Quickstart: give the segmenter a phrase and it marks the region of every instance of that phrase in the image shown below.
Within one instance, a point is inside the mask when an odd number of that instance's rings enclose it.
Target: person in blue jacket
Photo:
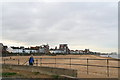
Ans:
[[[33,55],[31,55],[31,57],[29,59],[29,65],[33,65],[34,61]]]

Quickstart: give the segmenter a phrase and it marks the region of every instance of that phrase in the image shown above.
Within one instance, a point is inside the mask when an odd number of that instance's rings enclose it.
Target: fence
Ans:
[[[92,67],[96,67],[96,68],[100,67],[104,69],[106,70],[104,70],[107,77],[110,77],[110,70],[112,73],[111,68],[117,69],[117,71],[119,67],[117,62],[120,61],[120,59],[93,59],[85,58],[87,59],[81,58],[35,58],[34,61],[34,66],[42,66],[57,67],[64,68],[75,69],[79,71],[80,70],[81,72],[80,67],[80,66],[84,66],[86,69],[87,70],[82,69],[85,71],[86,71],[87,74],[90,74],[91,73],[90,69],[91,71]],[[10,61],[11,60],[13,64],[22,65],[28,65],[28,60],[24,61],[26,60],[23,61],[19,59],[4,59],[3,62],[5,64],[11,64]],[[94,62],[97,61],[99,62]],[[116,74],[118,74],[117,72]],[[93,69],[94,71],[94,68]]]

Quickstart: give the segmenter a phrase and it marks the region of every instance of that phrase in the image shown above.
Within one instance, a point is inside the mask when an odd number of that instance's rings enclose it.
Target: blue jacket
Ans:
[[[31,58],[30,56],[29,63],[33,63],[34,62],[34,58],[32,56]]]

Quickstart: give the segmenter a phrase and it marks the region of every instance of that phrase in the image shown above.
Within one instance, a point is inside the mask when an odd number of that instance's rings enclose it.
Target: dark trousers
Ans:
[[[29,63],[29,65],[33,65],[33,63]]]

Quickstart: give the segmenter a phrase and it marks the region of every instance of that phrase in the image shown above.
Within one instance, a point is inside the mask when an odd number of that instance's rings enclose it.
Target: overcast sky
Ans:
[[[97,2],[38,2],[40,3],[32,2],[10,2],[8,3],[3,3],[2,6],[2,41],[5,45],[18,46],[34,46],[48,43],[51,46],[49,47],[53,47],[57,46],[61,43],[67,43],[70,49],[83,49],[88,48],[93,51],[108,52],[117,52],[118,38],[118,7],[117,3],[113,2],[101,2],[103,3]]]

